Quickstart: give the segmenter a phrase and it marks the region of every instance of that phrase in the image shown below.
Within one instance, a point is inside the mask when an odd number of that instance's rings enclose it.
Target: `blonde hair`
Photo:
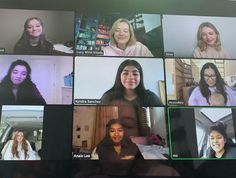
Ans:
[[[215,92],[211,94],[209,98],[209,102],[211,106],[224,106],[225,104],[225,100],[223,95],[218,92]]]
[[[221,51],[221,45],[220,36],[219,32],[213,24],[209,22],[205,22],[201,23],[198,29],[197,35],[197,39],[198,41],[197,45],[200,49],[201,51],[205,51],[207,47],[207,45],[202,39],[202,29],[205,27],[211,28],[216,34],[217,36],[216,40],[215,49],[219,51],[220,49]]]
[[[118,25],[118,24],[123,22],[127,24],[129,26],[130,38],[127,44],[127,46],[131,46],[131,45],[135,44],[136,40],[134,33],[133,27],[132,26],[127,19],[121,18],[118,19],[114,22],[110,31],[110,39],[111,39],[110,43],[112,44],[116,44],[116,40],[114,38],[114,34]]]

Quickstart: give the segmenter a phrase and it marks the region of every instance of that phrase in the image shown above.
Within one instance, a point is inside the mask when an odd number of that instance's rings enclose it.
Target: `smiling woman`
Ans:
[[[13,62],[12,63],[7,74],[2,80],[0,84],[0,104],[46,104],[46,103],[36,86],[31,80],[31,68],[27,62],[23,60],[17,60]]]
[[[213,24],[209,22],[203,22],[199,27],[197,34],[197,38],[198,42],[197,46],[194,50],[193,55],[193,57],[200,58],[230,58],[229,54],[228,53],[221,45],[220,36],[219,32]]]
[[[3,156],[2,154],[4,160],[36,160],[35,153],[32,149],[29,142],[25,139],[23,131],[16,131],[14,135],[13,140],[9,140],[7,144],[4,147],[2,151]]]
[[[200,75],[200,79],[199,86],[194,89],[191,94],[188,101],[188,105],[202,106],[206,106],[211,105],[210,96],[214,93],[222,94],[224,102],[221,106],[225,105],[230,106],[235,106],[236,104],[236,95],[234,91],[225,83],[218,69],[214,63],[209,62],[204,64],[201,70]]]
[[[104,55],[107,56],[147,56],[151,57],[153,56],[152,54],[146,46],[136,40],[134,33],[133,27],[132,26],[127,19],[124,19],[120,18],[114,22],[110,31],[110,38],[111,40],[109,46],[103,48]]]
[[[107,123],[106,128],[106,135],[104,139],[98,144],[97,149],[100,164],[102,169],[102,173],[106,175],[129,175],[132,173],[135,162],[136,161],[138,157],[142,158],[141,154],[139,151],[138,147],[132,142],[130,138],[126,136],[124,131],[123,126],[119,119],[112,119]]]
[[[208,150],[207,157],[212,158],[235,158],[236,156],[236,151],[235,147],[232,146],[232,140],[228,139],[227,136],[226,131],[226,127],[223,123],[219,122],[217,122],[209,128],[209,136],[210,146],[210,150]]]
[[[149,90],[145,89],[144,85],[143,76],[143,71],[141,66],[137,61],[128,59],[124,61],[120,64],[120,65],[117,72],[115,82],[112,88],[108,90],[108,91],[104,93],[101,99],[101,105],[125,105],[146,106],[159,106],[163,104],[156,94]]]
[[[14,49],[14,53],[19,54],[52,54],[53,50],[53,46],[52,43],[47,40],[46,39],[45,35],[45,31],[42,20],[40,18],[36,17],[32,17],[27,19],[24,25],[24,31],[21,37],[17,43],[16,44]]]

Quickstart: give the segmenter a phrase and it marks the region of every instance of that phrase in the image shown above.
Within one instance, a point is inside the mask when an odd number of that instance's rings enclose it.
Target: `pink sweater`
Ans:
[[[144,56],[153,57],[152,53],[149,50],[146,46],[141,43],[137,41],[134,45],[130,46],[127,46],[125,50],[120,49],[115,46],[117,45],[110,44],[107,47],[103,48],[104,56],[142,56],[140,57]]]

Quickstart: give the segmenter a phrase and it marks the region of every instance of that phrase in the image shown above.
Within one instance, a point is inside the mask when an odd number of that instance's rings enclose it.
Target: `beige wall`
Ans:
[[[91,147],[91,143],[94,127],[94,121],[96,114],[96,106],[92,107],[81,106],[79,107],[74,107],[73,127],[73,146],[81,146],[83,140],[87,140],[89,150]],[[80,127],[80,131],[76,131],[77,127]],[[80,138],[77,138],[78,135],[80,135]]]

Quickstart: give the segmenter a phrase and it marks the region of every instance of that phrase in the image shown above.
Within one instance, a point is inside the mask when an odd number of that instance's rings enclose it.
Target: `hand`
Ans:
[[[123,160],[132,160],[136,157],[132,155],[128,155],[130,156],[124,156],[119,159]]]

